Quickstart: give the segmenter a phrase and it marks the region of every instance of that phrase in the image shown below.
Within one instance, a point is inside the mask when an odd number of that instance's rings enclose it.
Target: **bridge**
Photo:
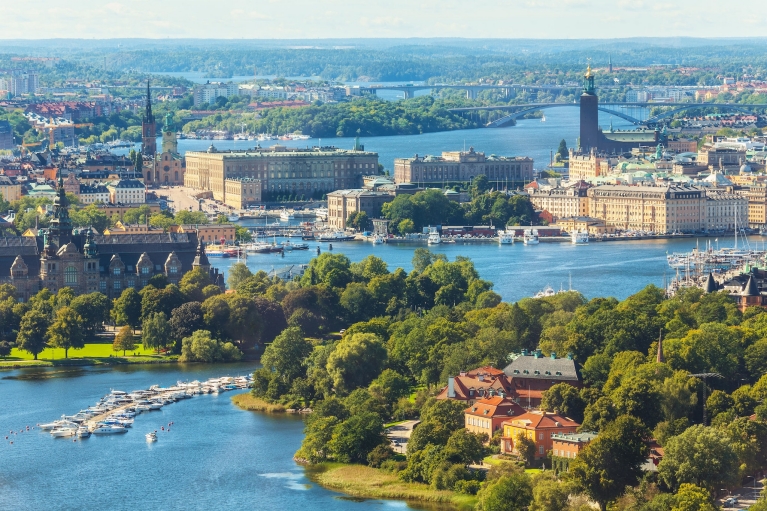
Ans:
[[[765,104],[704,103],[660,103],[638,102],[606,102],[599,103],[598,110],[620,117],[636,125],[645,124],[653,124],[670,117],[679,112],[689,110],[703,109],[715,107],[722,110],[752,113],[757,110],[767,108]],[[572,103],[531,103],[525,104],[454,108],[449,111],[458,113],[480,111],[512,111],[508,114],[487,124],[487,127],[504,127],[510,125],[518,118],[533,112],[550,108],[567,107],[580,107],[578,102]],[[650,108],[655,107],[666,107],[670,109],[644,120],[638,119],[615,108],[630,107]]]
[[[520,90],[524,91],[528,90],[535,91],[559,91],[569,89],[578,89],[582,86],[578,84],[560,85],[535,85],[515,84],[493,85],[467,85],[425,84],[419,85],[409,84],[401,85],[374,85],[360,88],[361,93],[366,94],[375,94],[379,91],[390,90],[403,92],[405,99],[413,98],[416,91],[425,90],[430,90],[433,92],[446,89],[448,90],[452,89],[465,90],[467,99],[476,99],[478,92],[486,90],[500,90],[504,97],[511,97],[513,91]]]

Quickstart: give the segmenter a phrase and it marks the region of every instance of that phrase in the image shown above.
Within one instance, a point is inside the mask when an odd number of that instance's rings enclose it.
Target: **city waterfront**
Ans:
[[[600,242],[577,245],[561,242],[543,242],[538,245],[528,246],[520,242],[502,246],[495,243],[463,244],[459,242],[427,246],[433,252],[443,254],[453,261],[456,256],[466,256],[472,260],[481,278],[493,282],[495,291],[506,301],[515,301],[531,296],[548,286],[556,290],[569,288],[570,284],[588,298],[611,295],[621,300],[652,283],[662,288],[665,279],[669,280],[676,274],[668,265],[666,255],[676,252],[689,252],[698,242],[702,248],[709,241],[720,247],[733,247],[733,238],[727,238],[685,238],[681,239],[635,240]],[[357,241],[333,243],[333,252],[346,255],[354,263],[372,253],[387,262],[390,271],[402,266],[408,272],[412,270],[411,260],[416,247],[427,247],[426,243],[397,243],[374,245],[370,242]],[[309,242],[310,248],[304,251],[286,251],[284,257],[278,253],[249,255],[245,261],[251,271],[279,269],[289,265],[307,264],[316,254],[317,246],[323,252],[330,250],[327,243]],[[229,267],[236,262],[236,258],[210,258],[212,265],[227,273]],[[754,248],[763,246],[764,239],[754,235],[749,241]],[[283,239],[275,238],[278,243]]]
[[[516,126],[508,128],[486,128],[430,133],[415,135],[386,136],[362,138],[361,142],[367,151],[378,152],[379,163],[392,172],[395,158],[429,154],[438,155],[445,151],[468,150],[470,146],[483,153],[507,156],[527,156],[534,159],[536,170],[548,166],[552,151],[556,151],[561,140],[565,139],[569,147],[577,143],[579,124],[579,110],[574,108],[555,108],[546,111],[546,123],[536,119],[518,120]],[[182,155],[189,151],[206,151],[211,144],[220,150],[243,150],[255,147],[258,143],[263,147],[279,144],[291,147],[309,147],[321,145],[350,149],[354,146],[354,138],[340,137],[326,139],[253,141],[243,140],[214,140],[182,139],[178,140],[178,150]],[[614,129],[629,129],[632,125],[624,120],[600,111],[600,125],[607,126],[612,122]],[[118,154],[128,154],[129,148],[114,151]],[[136,145],[136,151],[141,147]]]

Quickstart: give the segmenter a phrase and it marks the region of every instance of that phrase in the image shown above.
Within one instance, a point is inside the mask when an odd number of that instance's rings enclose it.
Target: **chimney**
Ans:
[[[527,356],[527,351],[526,349],[522,349],[521,352],[522,356]]]
[[[556,360],[557,356],[556,358],[556,353],[552,351],[550,356],[552,360]]]
[[[455,398],[454,379],[453,377],[448,377],[448,388],[447,392],[448,398]]]
[[[569,360],[573,360],[573,354],[571,353],[567,353],[567,359]]]

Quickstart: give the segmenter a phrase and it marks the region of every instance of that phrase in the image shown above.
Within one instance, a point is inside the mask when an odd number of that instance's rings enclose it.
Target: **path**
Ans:
[[[414,428],[421,421],[417,420],[409,420],[386,429],[386,435],[392,443],[392,447],[396,453],[407,454],[407,444]]]
[[[747,509],[751,506],[754,505],[759,498],[763,487],[763,480],[754,482],[750,475],[749,478],[751,485],[745,486],[732,490],[727,496],[717,500],[718,504],[723,506],[723,509],[728,510],[734,510]],[[733,497],[737,498],[738,502],[735,506],[724,506],[724,502]]]

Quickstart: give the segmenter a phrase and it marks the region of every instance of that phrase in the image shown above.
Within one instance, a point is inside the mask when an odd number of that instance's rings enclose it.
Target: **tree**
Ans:
[[[627,486],[635,486],[642,473],[641,467],[647,458],[648,450],[644,440],[649,437],[649,433],[643,424],[636,418],[624,415],[619,417],[601,432],[599,436],[583,449],[570,465],[570,472],[582,491],[599,504],[602,510],[606,509],[607,503],[619,497]]]
[[[203,289],[207,286],[212,284],[211,278],[207,271],[199,267],[197,267],[185,274],[179,283],[179,288],[182,294],[186,296],[188,300],[202,302],[206,299],[203,295]]]
[[[496,480],[489,482],[481,489],[477,495],[479,500],[479,508],[483,511],[522,511],[527,509],[533,499],[532,488],[529,476],[523,473],[514,473],[514,474],[502,476]]]
[[[478,197],[486,192],[490,188],[490,184],[488,179],[486,175],[480,174],[472,180],[470,191],[472,198]]]
[[[583,423],[583,416],[586,404],[581,397],[578,389],[566,383],[560,383],[553,386],[544,392],[541,404],[542,409],[559,413],[571,418],[579,423]]]
[[[423,406],[421,410],[421,421],[439,424],[444,427],[449,431],[454,431],[464,427],[465,421],[464,414],[465,404],[454,400],[439,400],[431,398]]]
[[[245,263],[239,262],[232,265],[229,269],[229,275],[227,278],[227,284],[230,289],[237,290],[239,285],[253,275]]]
[[[206,330],[198,330],[189,337],[182,339],[182,350],[179,359],[180,362],[221,362],[236,361],[241,359],[242,353],[231,343],[222,343],[212,337],[210,332]]]
[[[562,139],[560,142],[556,153],[559,158],[559,160],[565,160],[569,159],[569,153],[565,139]]]
[[[670,439],[666,442],[664,456],[658,468],[659,479],[671,489],[676,491],[684,483],[689,483],[706,488],[712,493],[723,487],[735,484],[738,471],[738,459],[729,439],[715,428],[695,424],[677,436]]]
[[[135,349],[136,345],[132,330],[128,325],[127,325],[120,329],[113,342],[113,351],[123,351],[123,356],[125,356],[126,351]]]
[[[351,417],[345,421],[335,426],[328,446],[335,459],[344,463],[365,463],[369,453],[379,445],[388,441],[383,434],[383,424],[381,418],[373,412],[362,412]]]
[[[412,219],[407,218],[402,220],[396,224],[397,230],[399,233],[403,235],[415,232],[416,228],[415,224]]]
[[[568,501],[570,494],[570,490],[569,485],[557,480],[552,471],[546,471],[533,476],[532,480],[533,486],[533,501],[530,506],[529,511],[560,511],[568,508]]]
[[[142,299],[138,292],[132,287],[128,287],[121,293],[120,297],[114,300],[114,304],[111,313],[113,319],[117,325],[129,325],[133,331],[140,325],[142,309]]]
[[[305,360],[311,354],[313,347],[304,337],[301,329],[291,327],[286,329],[267,346],[261,358],[262,365],[271,371],[288,386],[294,379],[305,374]]]
[[[184,304],[177,308],[173,309],[169,323],[171,331],[171,336],[177,343],[181,342],[183,338],[191,336],[195,331],[204,329],[205,325],[202,307],[200,302],[193,301]]]
[[[710,493],[704,489],[689,483],[682,484],[674,497],[674,504],[670,511],[715,511],[720,508],[713,505]]]
[[[533,462],[535,458],[536,450],[535,442],[526,435],[520,432],[515,439],[514,446],[520,458],[524,461],[526,466],[530,466]]]
[[[55,320],[50,326],[47,334],[49,341],[52,346],[65,349],[65,358],[68,358],[68,349],[73,348],[77,349],[84,347],[85,340],[85,336],[82,317],[76,311],[70,307],[63,307],[57,311]]]
[[[170,326],[163,312],[153,312],[142,322],[142,341],[144,349],[153,349],[158,352],[160,348],[168,345],[170,341]]]
[[[0,357],[6,358],[10,354],[12,349],[12,345],[8,342],[6,341],[0,341]]]
[[[85,339],[85,342],[95,342],[97,339],[97,335],[103,328],[103,324],[109,320],[112,303],[105,295],[99,292],[94,292],[78,296],[71,301],[70,306],[82,319]]]
[[[407,395],[410,387],[408,380],[392,369],[385,369],[369,386],[370,392],[380,397],[391,406],[400,398]]]
[[[270,343],[288,326],[282,306],[278,303],[263,297],[258,296],[254,298],[255,307],[262,320],[261,343]]]
[[[259,314],[255,302],[250,298],[236,294],[232,294],[224,295],[229,307],[229,314],[227,323],[225,329],[227,336],[236,342],[241,349],[252,349],[259,340],[262,326],[262,319]]]
[[[24,314],[20,323],[19,331],[17,339],[18,348],[32,354],[36,360],[39,353],[43,351],[47,345],[48,336],[49,317],[45,314],[35,309],[33,309]]]
[[[328,359],[327,371],[333,378],[336,392],[345,393],[359,387],[368,385],[382,370],[387,358],[387,351],[381,339],[374,334],[360,333],[345,337],[338,343]]]
[[[482,439],[478,435],[468,432],[465,428],[457,430],[450,435],[445,448],[446,459],[450,462],[464,465],[468,465],[474,463],[478,463],[485,457],[485,450]]]

